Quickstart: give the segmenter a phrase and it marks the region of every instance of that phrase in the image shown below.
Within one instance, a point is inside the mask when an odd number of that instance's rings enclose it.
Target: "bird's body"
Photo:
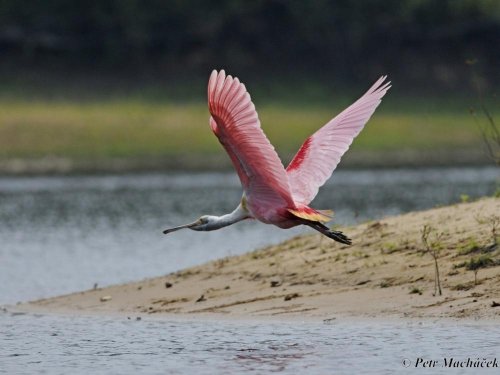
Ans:
[[[285,169],[273,147],[263,132],[253,103],[244,85],[238,79],[213,70],[208,85],[208,105],[211,116],[209,121],[212,130],[226,150],[238,174],[244,191],[241,202],[232,213],[220,217],[212,216],[203,216],[194,223],[165,230],[164,234],[183,228],[188,228],[201,231],[218,229],[242,220],[253,218],[267,224],[272,224],[285,229],[300,225],[306,225],[339,242],[350,244],[350,240],[340,232],[331,230],[323,224],[332,219],[332,212],[313,209],[309,205],[322,185],[328,180],[343,155],[369,119],[389,88],[391,83],[384,83],[386,77],[382,77],[357,101],[307,139],[286,169]]]

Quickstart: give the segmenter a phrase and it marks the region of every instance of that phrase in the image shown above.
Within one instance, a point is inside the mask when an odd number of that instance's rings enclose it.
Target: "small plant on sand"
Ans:
[[[417,294],[422,295],[422,291],[417,287],[414,287],[410,290],[410,294]]]
[[[467,261],[462,261],[462,262],[455,264],[453,264],[453,269],[456,269],[466,267],[468,263]]]
[[[433,257],[435,266],[435,272],[434,295],[438,293],[442,296],[442,291],[440,282],[440,278],[438,262],[439,253],[443,247],[441,240],[443,236],[443,233],[435,233],[435,231],[432,227],[428,225],[424,225],[421,231],[421,239],[424,246],[423,253],[429,253]],[[433,238],[431,241],[431,234],[433,234]]]
[[[480,247],[476,240],[477,239],[470,237],[466,242],[459,246],[458,251],[458,255],[469,255],[467,254],[478,252],[480,249]]]
[[[485,217],[479,217],[481,216],[475,217],[475,218],[478,223],[482,225],[487,225],[490,227],[491,239],[492,244],[487,248],[491,251],[495,250],[498,244],[498,232],[500,228],[500,216],[493,214]]]
[[[387,288],[391,286],[391,283],[389,281],[385,280],[381,281],[379,285],[381,289],[382,288]]]
[[[386,243],[384,243],[383,246],[382,253],[389,254],[391,254],[399,250],[399,248],[396,243],[388,242]]]
[[[471,284],[473,283],[468,282],[470,283],[460,283],[456,285],[451,288],[452,290],[461,291],[466,291],[471,289],[475,286]]]
[[[495,264],[495,261],[488,255],[481,255],[481,256],[470,259],[466,266],[466,269],[474,272],[474,285],[477,285],[477,274],[480,268],[486,268]]]
[[[460,197],[460,199],[461,203],[465,203],[469,202],[470,198],[469,195],[465,194],[461,194]]]

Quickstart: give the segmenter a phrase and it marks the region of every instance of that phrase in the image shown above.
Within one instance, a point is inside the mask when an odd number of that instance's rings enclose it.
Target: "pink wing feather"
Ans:
[[[383,83],[387,76],[383,76],[359,99],[320,129],[306,140],[286,169],[293,198],[296,202],[306,205],[310,203],[317,194],[319,188],[329,179],[339,162],[343,154],[347,151],[353,140],[360,132],[375,110],[390,87],[390,82]]]
[[[236,78],[226,76],[223,69],[218,73],[214,70],[211,74],[208,86],[208,104],[211,115],[210,124],[215,134],[229,155],[239,176],[249,203],[258,203],[258,216],[264,216],[272,210],[285,207],[295,207],[288,182],[288,178],[282,163],[274,149],[262,130],[255,107],[244,85]],[[257,205],[253,205],[254,212]]]

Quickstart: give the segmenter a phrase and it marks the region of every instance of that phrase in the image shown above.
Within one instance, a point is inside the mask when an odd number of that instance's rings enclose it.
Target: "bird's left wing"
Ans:
[[[244,85],[236,78],[226,76],[224,70],[218,72],[214,70],[211,75],[208,86],[208,104],[211,115],[210,124],[215,134],[228,153],[238,174],[247,197],[260,202],[264,212],[269,208],[283,206],[294,207],[293,201],[286,172],[274,148],[265,135],[261,127],[255,107]]]
[[[306,140],[288,166],[286,170],[289,178],[289,182],[295,202],[307,205],[316,195],[319,189],[330,177],[338,164],[343,154],[347,151],[353,140],[357,136],[380,103],[382,98],[390,87],[390,82],[384,82],[387,77],[383,76],[358,100],[334,118]]]

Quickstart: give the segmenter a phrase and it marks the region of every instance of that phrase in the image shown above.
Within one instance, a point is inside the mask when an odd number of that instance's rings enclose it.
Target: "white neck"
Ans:
[[[205,226],[204,230],[209,231],[219,229],[223,227],[231,225],[242,220],[250,218],[251,216],[247,210],[243,208],[240,203],[237,208],[232,212],[228,214],[219,217],[217,216],[210,216],[209,219],[210,221]]]

